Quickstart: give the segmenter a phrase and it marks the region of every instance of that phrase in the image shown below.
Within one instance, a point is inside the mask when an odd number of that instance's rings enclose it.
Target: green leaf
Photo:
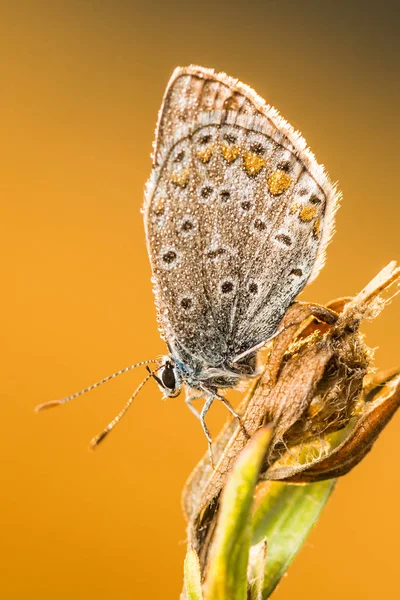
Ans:
[[[205,600],[247,600],[247,568],[252,531],[251,512],[253,502],[254,490],[262,463],[271,437],[271,428],[265,428],[258,431],[239,456],[230,474],[222,495],[220,511],[214,539],[210,552],[210,557],[204,589]]]
[[[186,555],[184,563],[184,581],[187,600],[203,600],[201,581],[201,577],[199,560],[197,554],[193,548],[189,548]]]
[[[277,585],[314,525],[334,488],[335,479],[301,486],[292,485],[279,482],[270,482],[266,483],[255,509],[253,519],[253,535],[252,544],[258,543],[265,538],[269,541],[265,569],[262,599],[268,598]]]

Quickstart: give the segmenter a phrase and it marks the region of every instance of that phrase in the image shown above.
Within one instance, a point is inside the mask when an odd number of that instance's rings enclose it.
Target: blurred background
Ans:
[[[203,432],[180,398],[162,402],[154,382],[143,390],[129,414],[97,452],[89,453],[87,443],[120,409],[145,373],[141,368],[62,408],[37,415],[32,411],[37,403],[69,394],[133,362],[156,356],[165,350],[157,331],[141,214],[143,188],[150,171],[150,154],[157,114],[168,78],[175,66],[195,63],[222,70],[251,85],[304,134],[319,161],[326,164],[332,180],[338,180],[344,197],[326,267],[301,298],[318,302],[358,292],[389,260],[400,259],[398,178],[400,27],[398,2],[290,0],[232,2],[179,1],[14,1],[0,7],[1,156],[0,203],[2,277],[1,338],[1,406],[0,578],[2,599],[84,599],[179,598],[186,533],[179,502],[183,483],[206,448]],[[396,416],[364,462],[340,482],[320,521],[274,596],[276,600],[325,598],[348,600],[396,597],[398,588],[398,540],[400,536],[400,417]],[[400,366],[399,328],[400,304],[398,297],[377,320],[364,328],[370,346],[375,347],[378,368]],[[223,407],[214,405],[209,426],[215,434],[226,417]]]

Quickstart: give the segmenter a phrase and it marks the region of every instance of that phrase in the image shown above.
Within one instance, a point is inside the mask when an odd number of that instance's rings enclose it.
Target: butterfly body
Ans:
[[[248,356],[239,363],[234,364],[227,362],[222,362],[218,365],[212,365],[198,361],[193,356],[183,355],[175,350],[166,357],[164,357],[164,361],[168,361],[175,366],[175,381],[184,383],[191,389],[216,390],[222,388],[231,388],[237,386],[243,379],[256,376],[257,372],[255,357],[255,353]]]
[[[287,309],[307,283],[315,278],[323,264],[326,246],[332,233],[334,216],[338,203],[337,192],[299,134],[251,89],[226,75],[200,67],[176,68],[167,88],[157,126],[152,175],[145,190],[144,219],[160,330],[171,351],[168,359],[175,368],[176,379],[190,388],[209,391],[236,386],[239,381],[256,375],[256,352],[275,334]]]

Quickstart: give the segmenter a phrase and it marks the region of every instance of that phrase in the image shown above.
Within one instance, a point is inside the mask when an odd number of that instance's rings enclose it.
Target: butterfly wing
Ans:
[[[146,231],[159,319],[164,337],[170,346],[210,366],[221,365],[269,338],[275,331],[286,309],[305,285],[316,277],[324,262],[326,247],[332,234],[338,194],[300,135],[247,86],[223,74],[199,67],[175,69],[166,91],[157,126],[152,176],[147,186],[144,210]]]

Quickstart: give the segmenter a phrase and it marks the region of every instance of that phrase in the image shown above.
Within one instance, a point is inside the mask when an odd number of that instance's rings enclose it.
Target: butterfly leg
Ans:
[[[201,411],[200,415],[200,419],[202,427],[207,439],[208,443],[208,448],[211,466],[215,471],[215,466],[213,454],[212,449],[212,438],[205,421],[205,418],[207,413],[216,397],[215,395],[210,395],[207,399]]]
[[[205,395],[202,393],[200,394],[191,394],[190,396],[186,396],[185,401],[188,406],[196,418],[201,419],[200,412],[192,405],[193,400],[198,400],[196,399],[201,398]]]
[[[245,428],[243,421],[241,417],[235,410],[232,406],[227,399],[222,396],[217,394],[216,396],[236,419],[242,431],[248,439],[250,437],[249,436]]]

